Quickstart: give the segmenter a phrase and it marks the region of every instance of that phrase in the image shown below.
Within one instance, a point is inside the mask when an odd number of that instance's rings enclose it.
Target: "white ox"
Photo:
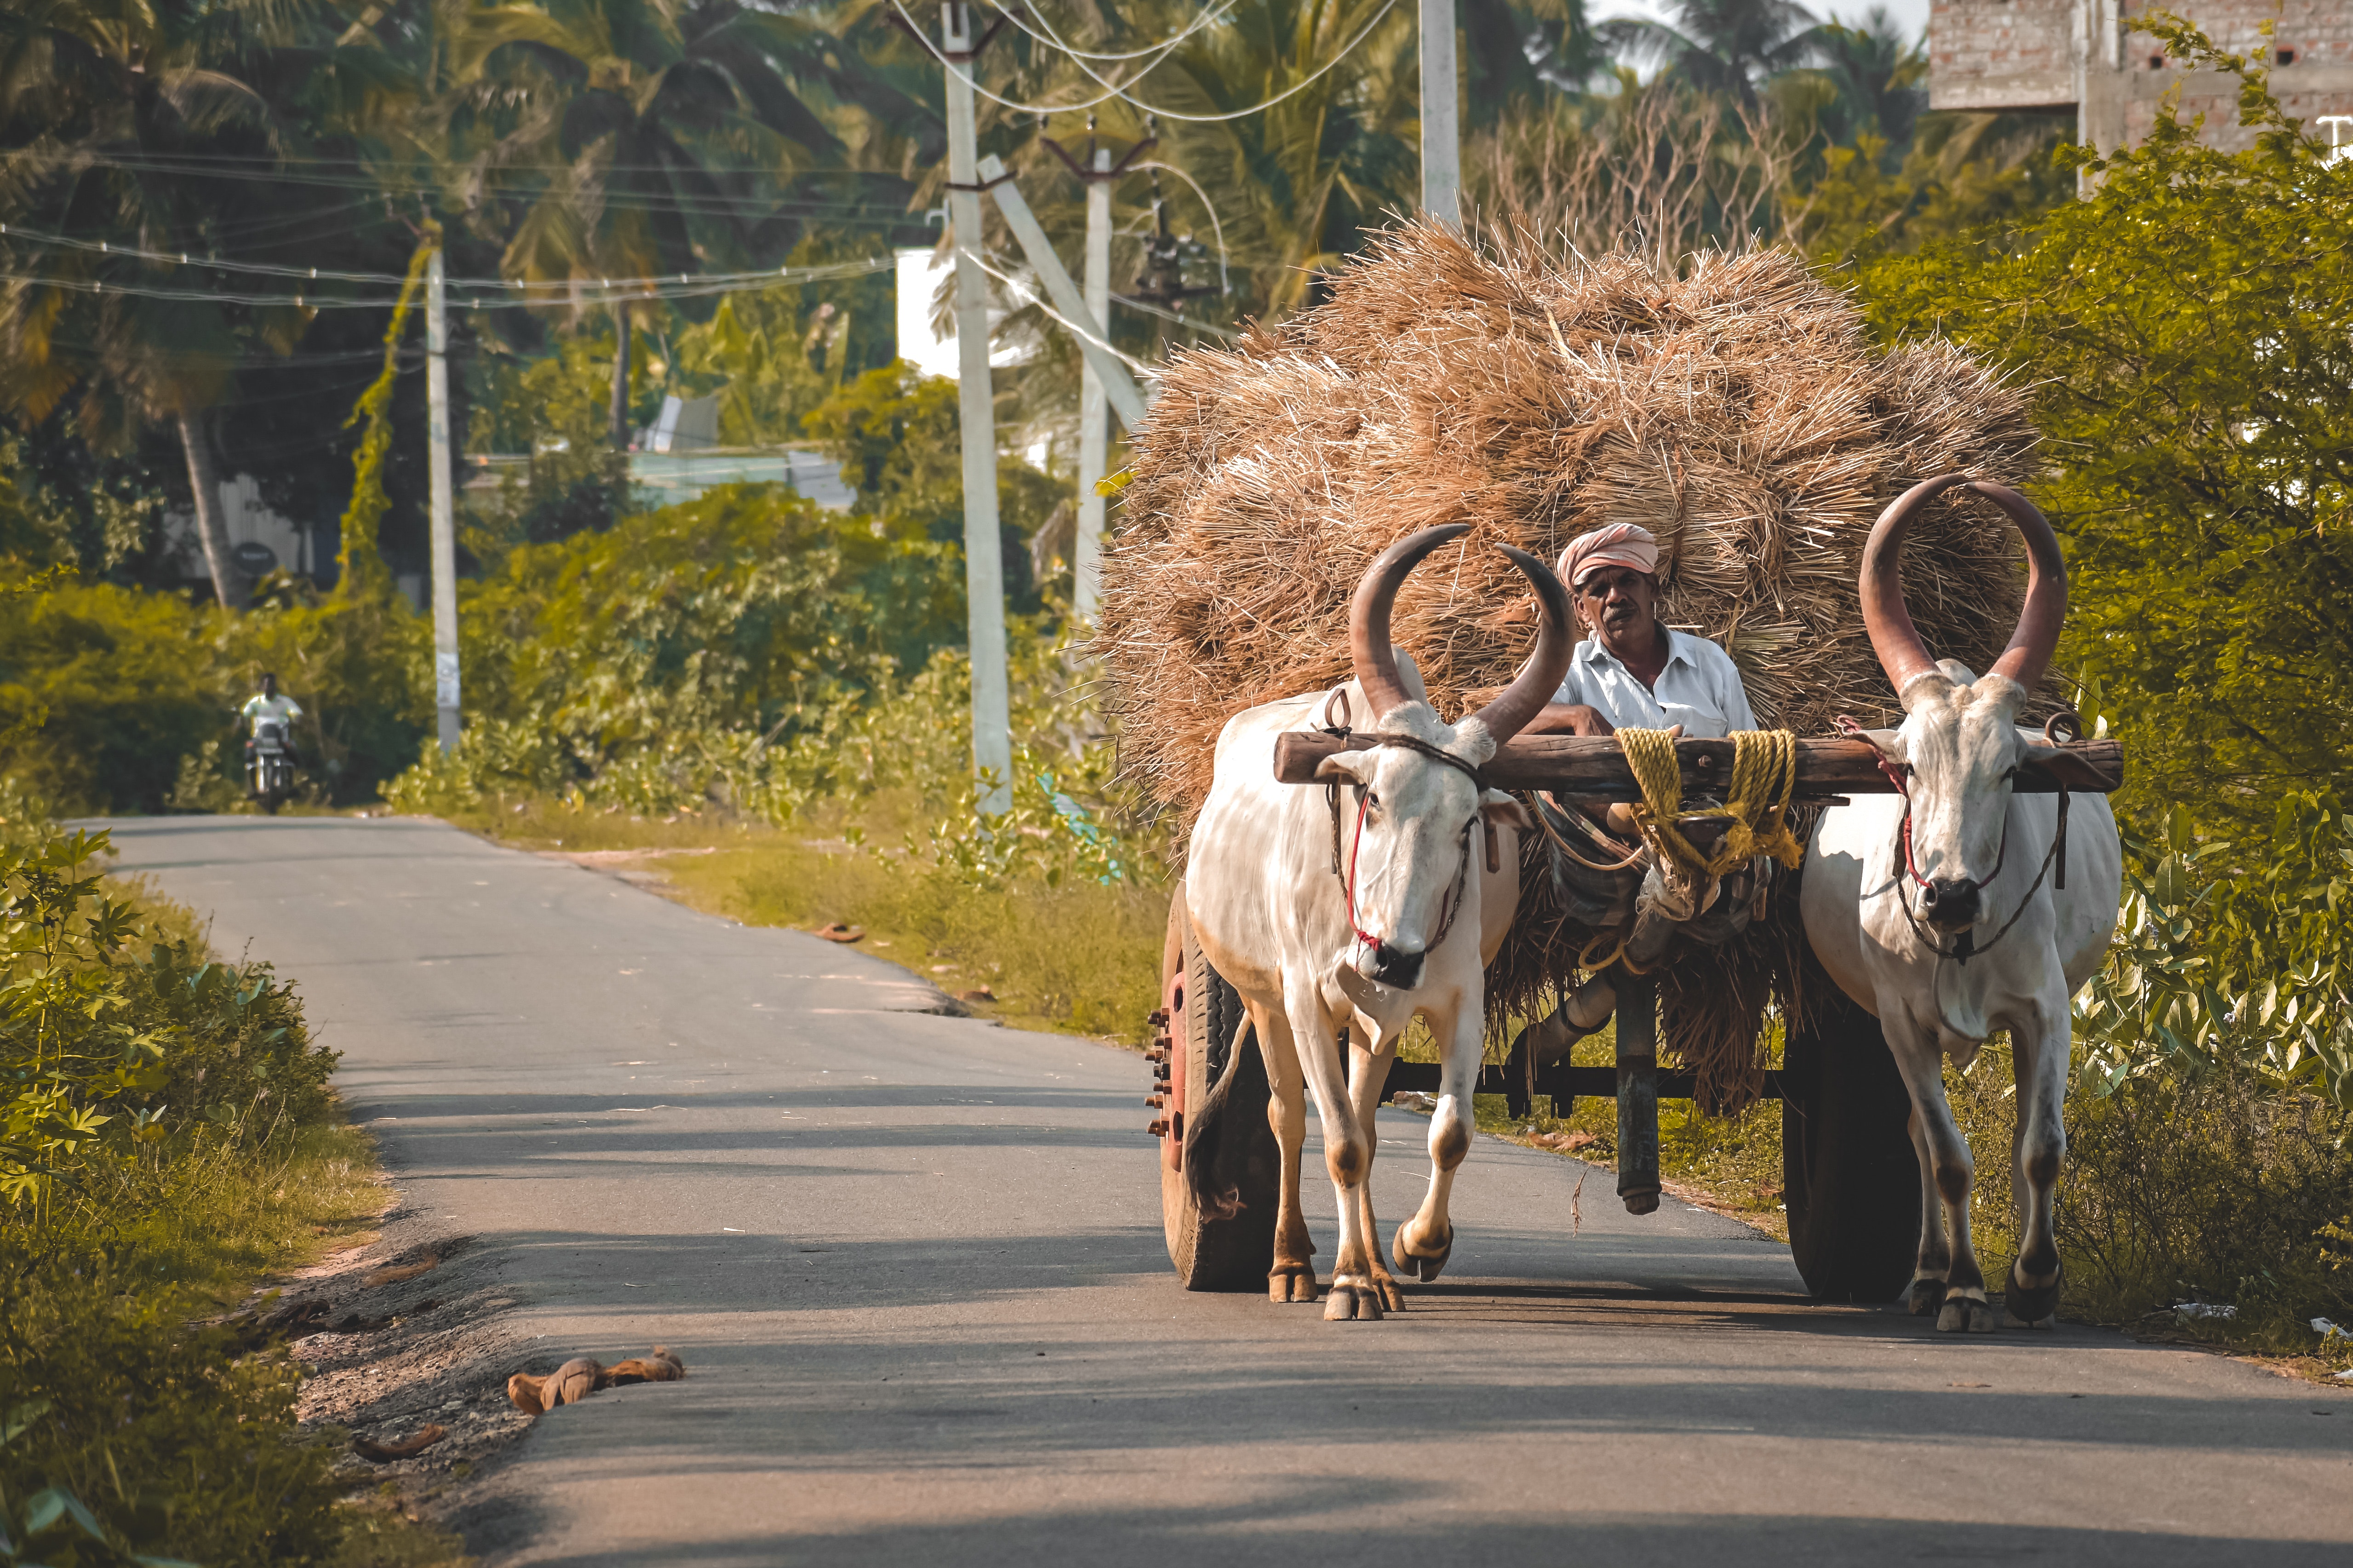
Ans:
[[[1566,592],[1539,560],[1506,546],[1504,552],[1536,587],[1544,613],[1537,650],[1528,668],[1482,711],[1447,726],[1400,673],[1388,631],[1396,589],[1419,560],[1468,530],[1456,525],[1425,530],[1390,547],[1370,567],[1351,605],[1353,688],[1379,738],[1370,749],[1328,757],[1318,773],[1341,800],[1336,823],[1325,789],[1277,783],[1272,752],[1280,732],[1314,728],[1328,693],[1261,705],[1231,719],[1219,739],[1212,787],[1191,837],[1183,897],[1205,956],[1239,993],[1268,1069],[1271,1121],[1281,1150],[1281,1186],[1270,1295],[1274,1301],[1314,1301],[1317,1290],[1299,1186],[1305,1089],[1314,1098],[1339,1206],[1341,1237],[1325,1319],[1376,1319],[1402,1304],[1396,1280],[1383,1266],[1368,1191],[1377,1105],[1398,1040],[1416,1015],[1426,1016],[1443,1052],[1440,1089],[1428,1140],[1433,1172],[1425,1202],[1394,1238],[1398,1269],[1433,1279],[1453,1245],[1447,1205],[1453,1172],[1471,1148],[1472,1092],[1482,1057],[1484,966],[1505,937],[1518,900],[1518,831],[1530,826],[1519,803],[1478,783],[1474,773],[1548,700],[1565,674],[1572,647]],[[1353,1048],[1345,1083],[1339,1042],[1345,1032]]]
[[[2021,1241],[2004,1294],[2011,1325],[2048,1324],[2058,1299],[2062,1270],[2052,1235],[2052,1197],[2066,1143],[2061,1108],[2070,1071],[2072,996],[2099,966],[2118,912],[2122,865],[2117,832],[2105,795],[2073,799],[2062,845],[2060,795],[2012,794],[2011,779],[2043,739],[2014,721],[2054,650],[2066,607],[2065,570],[2047,520],[2015,490],[1954,473],[1917,484],[1885,510],[1866,544],[1860,587],[1866,630],[1907,716],[1899,730],[1874,737],[1908,794],[1865,799],[1824,814],[1803,873],[1802,914],[1812,948],[1839,987],[1878,1017],[1912,1098],[1911,1131],[1922,1171],[1923,1224],[1910,1303],[1915,1314],[1936,1310],[1940,1331],[1990,1331],[1995,1325],[1968,1227],[1973,1162],[1943,1092],[1941,1056],[1965,1068],[1991,1031],[2010,1030],[2017,1089],[2012,1183]],[[2004,508],[2028,541],[2031,575],[2024,612],[2008,647],[1984,678],[1929,655],[1904,605],[1898,573],[1903,535],[1914,513],[1932,495],[1963,483]]]

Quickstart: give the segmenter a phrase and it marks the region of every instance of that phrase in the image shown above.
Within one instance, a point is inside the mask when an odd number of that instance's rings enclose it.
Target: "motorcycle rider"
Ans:
[[[279,693],[275,673],[264,671],[259,679],[259,691],[246,702],[240,711],[240,720],[246,730],[245,751],[249,794],[253,793],[256,740],[264,723],[276,722],[280,744],[290,768],[301,765],[293,737],[293,723],[304,711],[293,699]]]

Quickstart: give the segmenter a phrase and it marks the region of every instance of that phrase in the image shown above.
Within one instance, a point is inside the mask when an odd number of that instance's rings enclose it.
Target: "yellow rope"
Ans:
[[[1769,854],[1793,870],[1801,863],[1803,850],[1788,832],[1785,816],[1794,790],[1795,737],[1789,731],[1733,732],[1734,765],[1725,805],[1687,812],[1683,809],[1681,772],[1673,736],[1664,730],[1620,729],[1616,734],[1644,798],[1633,814],[1646,839],[1659,854],[1694,872],[1718,877],[1758,854]],[[1729,828],[1715,856],[1704,855],[1678,828],[1680,819],[1729,819]]]

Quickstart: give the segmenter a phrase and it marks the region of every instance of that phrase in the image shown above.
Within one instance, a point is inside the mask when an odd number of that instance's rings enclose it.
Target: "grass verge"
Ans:
[[[463,1563],[457,1542],[396,1515],[344,1507],[332,1468],[336,1433],[301,1434],[295,1421],[298,1365],[222,1315],[263,1279],[365,1238],[383,1205],[373,1145],[338,1117],[324,1082],[333,1057],[310,1043],[295,993],[260,963],[220,964],[195,937],[200,922],[143,885],[88,879],[86,846],[38,834],[7,846],[7,894],[21,922],[11,933],[0,1032],[9,1055],[0,1188],[0,1557],[77,1567],[169,1562],[367,1568]]]
[[[1082,1034],[1139,1048],[1150,1035],[1145,1017],[1157,1004],[1158,970],[1167,915],[1167,889],[1132,882],[977,885],[891,845],[921,818],[923,804],[899,793],[860,799],[855,809],[814,809],[789,829],[775,829],[718,816],[648,817],[577,808],[542,798],[499,801],[449,819],[464,828],[518,847],[575,854],[641,855],[682,902],[753,925],[813,929],[838,922],[863,929],[859,949],[902,965],[955,995],[987,990],[989,999],[967,1001],[976,1013],[1018,1026]]]

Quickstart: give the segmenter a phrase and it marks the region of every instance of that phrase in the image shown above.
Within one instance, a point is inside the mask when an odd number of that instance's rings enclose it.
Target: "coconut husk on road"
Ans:
[[[1332,279],[1327,303],[1228,348],[1179,353],[1135,439],[1118,534],[1104,561],[1101,634],[1125,769],[1168,811],[1180,845],[1208,789],[1216,735],[1236,711],[1347,679],[1346,603],[1373,556],[1401,535],[1435,523],[1468,522],[1472,531],[1425,562],[1399,593],[1392,626],[1445,715],[1474,709],[1502,689],[1534,644],[1535,602],[1495,544],[1511,542],[1551,561],[1576,533],[1613,521],[1637,521],[1659,537],[1664,619],[1725,645],[1741,669],[1760,723],[1820,736],[1840,712],[1883,724],[1898,710],[1862,627],[1856,584],[1862,545],[1879,510],[1916,479],[1957,469],[2022,488],[2036,473],[2024,395],[1989,368],[1941,342],[1875,348],[1855,303],[1785,251],[1698,254],[1674,272],[1630,254],[1559,264],[1524,242],[1476,243],[1434,225],[1399,228]],[[2023,597],[2023,551],[2007,519],[1989,502],[1957,490],[1929,503],[1906,542],[1904,576],[1913,616],[1934,650],[1983,669],[2009,639]],[[1782,910],[1688,980],[1664,975],[1666,1042],[1736,1101],[1754,1089],[1757,1017],[1768,994],[1792,987],[1795,910]],[[1582,943],[1550,909],[1543,877],[1531,877],[1520,922],[1489,978],[1495,1016],[1526,1014]]]

